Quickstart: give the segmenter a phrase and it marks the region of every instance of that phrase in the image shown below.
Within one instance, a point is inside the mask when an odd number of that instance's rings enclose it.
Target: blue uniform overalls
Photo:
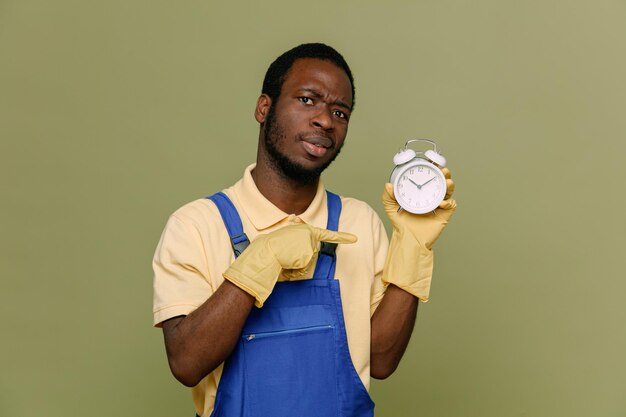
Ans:
[[[253,310],[248,317],[237,345],[225,363],[216,396],[215,408],[210,417],[372,417],[374,405],[353,365],[348,347],[338,280],[334,279],[336,259],[335,254],[336,244],[322,243],[313,279],[278,282],[262,308]],[[209,198],[217,205],[228,231],[236,257],[242,252],[249,242],[245,234],[237,211],[225,194],[217,193]],[[342,202],[338,195],[327,192],[328,210],[327,229],[337,231]]]

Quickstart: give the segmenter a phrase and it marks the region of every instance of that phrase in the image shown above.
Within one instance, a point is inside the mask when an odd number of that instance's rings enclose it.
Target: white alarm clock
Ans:
[[[389,181],[393,184],[395,197],[402,209],[415,214],[424,214],[432,211],[437,208],[446,195],[446,179],[440,168],[446,166],[446,159],[437,151],[437,147],[434,141],[426,139],[412,139],[407,141],[404,147],[392,158],[395,166]],[[429,143],[434,148],[421,152],[417,152],[412,149],[408,148],[409,144],[416,142]]]

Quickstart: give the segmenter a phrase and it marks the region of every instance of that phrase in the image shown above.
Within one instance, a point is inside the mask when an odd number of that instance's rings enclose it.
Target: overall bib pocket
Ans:
[[[329,324],[308,327],[247,334],[242,336],[244,371],[246,378],[244,385],[244,396],[254,414],[258,416],[289,417],[337,416],[339,407],[337,389],[337,372],[334,327]]]

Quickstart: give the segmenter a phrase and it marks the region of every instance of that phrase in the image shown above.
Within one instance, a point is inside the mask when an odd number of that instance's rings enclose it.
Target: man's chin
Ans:
[[[281,137],[280,131],[272,131],[270,128],[265,137],[265,147],[272,164],[277,173],[286,178],[292,181],[303,184],[311,184],[317,182],[321,174],[333,161],[339,153],[340,149],[334,152],[334,149],[327,149],[328,152],[333,152],[334,155],[326,154],[327,158],[320,158],[308,153],[298,155],[296,159],[292,159],[293,155],[289,156],[279,150],[275,144],[275,140],[271,140],[272,137],[277,138]]]
[[[293,161],[286,163],[283,160],[279,167],[280,171],[289,179],[303,184],[308,184],[315,183],[319,178],[321,174],[328,165],[319,166],[321,165],[309,165],[309,166]]]

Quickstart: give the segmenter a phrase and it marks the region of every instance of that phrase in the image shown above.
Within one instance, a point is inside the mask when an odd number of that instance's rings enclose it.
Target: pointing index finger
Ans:
[[[319,228],[315,227],[311,227],[312,236],[315,240],[320,241],[331,243],[341,243],[346,244],[355,243],[357,240],[357,236],[349,233],[343,232],[337,232]]]

